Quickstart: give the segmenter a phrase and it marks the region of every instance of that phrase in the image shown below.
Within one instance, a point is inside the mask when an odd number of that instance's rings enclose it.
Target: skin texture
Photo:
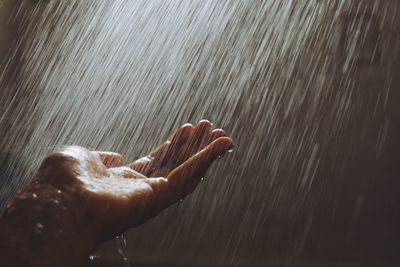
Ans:
[[[204,119],[196,125],[186,124],[180,128],[165,142],[147,156],[125,165],[122,155],[110,152],[91,151],[81,147],[67,147],[60,151],[49,155],[43,162],[36,175],[29,184],[24,187],[7,207],[0,218],[0,261],[7,266],[42,267],[53,266],[84,266],[90,253],[99,245],[132,227],[139,225],[158,214],[164,209],[188,195],[194,190],[214,160],[220,157],[228,150],[233,148],[233,141],[220,129],[211,131],[212,124]]]

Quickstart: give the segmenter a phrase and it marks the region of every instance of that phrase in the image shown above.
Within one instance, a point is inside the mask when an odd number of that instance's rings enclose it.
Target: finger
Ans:
[[[174,134],[171,135],[168,139],[168,141],[162,144],[154,150],[147,156],[141,158],[128,165],[131,168],[147,176],[149,175],[152,169],[156,168],[155,165],[158,167],[163,164],[163,161],[168,161],[176,151],[181,145],[183,143],[189,138],[194,128],[192,124],[184,124],[183,126],[176,130]]]
[[[207,137],[209,133],[212,126],[211,122],[207,120],[201,120],[196,126],[193,132],[193,136],[192,136],[194,144],[197,148],[198,150],[198,147]]]
[[[178,149],[185,143],[192,138],[193,133],[195,129],[195,127],[191,124],[186,124],[184,125],[176,131],[176,133],[172,136],[169,152],[168,150],[167,154],[171,154],[169,153],[175,151]]]
[[[160,162],[163,160],[167,160],[189,139],[192,134],[194,128],[192,124],[186,123],[188,124],[185,124],[181,127],[172,135],[168,138],[167,142],[166,142],[157,149],[153,151],[150,155],[150,156],[155,158],[156,159]]]
[[[190,124],[186,124],[180,128],[174,135],[168,148],[166,152],[163,156],[161,160],[159,162],[159,166],[169,165],[171,166],[175,165],[175,163],[177,159],[177,155],[182,155],[182,149],[185,147],[185,143],[192,138],[193,132],[195,128]]]
[[[227,136],[224,130],[220,129],[216,129],[211,132],[210,132],[205,140],[202,145],[201,148],[203,148],[211,143],[215,140],[221,137]]]
[[[176,130],[176,131],[166,140],[171,141],[177,138],[177,137],[182,138],[187,138],[190,136],[186,136],[191,133],[191,132],[194,128],[194,126],[192,124],[188,123],[186,123]]]
[[[210,121],[206,120],[200,120],[198,124],[195,127],[195,133],[201,135],[205,133],[208,133],[211,127],[212,127],[212,123]]]
[[[105,152],[99,151],[95,151],[93,152],[99,155],[101,160],[106,167],[109,168],[122,166],[124,160],[122,155],[118,153],[112,152]]]
[[[201,151],[193,156],[188,160],[184,163],[172,171],[167,177],[168,181],[168,188],[172,193],[172,197],[179,199],[183,197],[192,192],[195,188],[197,184],[204,175],[206,171],[211,165],[214,160],[220,157],[228,150],[233,148],[233,142],[231,138],[227,137],[220,137],[205,148]]]
[[[192,133],[190,137],[185,144],[182,145],[177,153],[174,155],[175,159],[174,164],[172,167],[174,168],[179,165],[186,160],[203,148],[202,144],[204,143],[207,138],[212,125],[209,120],[201,120],[194,128]]]

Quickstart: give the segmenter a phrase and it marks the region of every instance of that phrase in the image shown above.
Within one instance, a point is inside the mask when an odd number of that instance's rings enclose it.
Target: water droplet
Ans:
[[[233,149],[231,149],[227,150],[228,153],[232,153],[233,151]]]
[[[33,198],[37,198],[37,194],[35,193],[33,193],[32,196]]]
[[[183,198],[179,200],[179,202],[183,202]]]
[[[61,190],[57,190],[57,194],[62,194],[62,191]]]
[[[100,257],[100,253],[98,251],[94,251],[89,257],[89,260],[93,261],[99,259]]]
[[[204,181],[204,177],[203,177],[199,180]]]
[[[127,239],[127,233],[123,233],[122,235],[116,237],[116,242],[118,254],[121,256],[124,264],[124,267],[130,267],[129,259],[128,258]]]
[[[55,204],[59,204],[59,200],[55,199],[54,199],[51,201]]]
[[[41,234],[43,233],[45,229],[43,224],[39,223],[37,223],[34,228],[34,232],[37,234]]]

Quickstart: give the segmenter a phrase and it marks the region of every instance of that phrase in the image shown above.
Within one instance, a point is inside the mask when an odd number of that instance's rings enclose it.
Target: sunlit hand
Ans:
[[[233,147],[233,141],[220,129],[211,131],[211,122],[203,120],[195,126],[188,124],[182,126],[165,142],[147,156],[123,166],[123,157],[118,153],[91,151],[81,147],[72,146],[51,154],[44,160],[35,178],[19,192],[0,217],[0,260],[8,266],[82,266],[89,254],[96,246],[128,229],[144,222],[175,202],[183,198],[194,190],[214,160]]]
[[[98,242],[109,239],[131,227],[141,224],[175,202],[192,192],[214,160],[222,156],[225,152],[233,147],[233,143],[223,130],[210,131],[212,124],[208,121],[202,120],[195,126],[187,124],[178,129],[167,141],[148,155],[130,164],[124,165],[122,155],[114,153],[90,151],[80,147],[67,147],[63,151],[52,154],[45,160],[40,169],[37,179],[51,183],[57,183],[58,188],[68,194],[75,194],[92,220]]]

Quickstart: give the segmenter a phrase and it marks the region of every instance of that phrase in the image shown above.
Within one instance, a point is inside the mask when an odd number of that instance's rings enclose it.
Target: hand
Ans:
[[[157,214],[170,205],[192,192],[214,160],[233,147],[233,141],[220,129],[211,131],[211,122],[201,120],[195,127],[187,124],[178,129],[170,138],[147,156],[127,165],[123,165],[123,158],[119,153],[91,151],[81,147],[67,147],[61,151],[49,155],[44,161],[32,181],[21,190],[0,216],[0,262],[11,267],[24,266],[28,267],[73,266],[83,266],[89,255],[99,244],[121,233],[131,227],[137,226]]]
[[[208,121],[202,120],[195,127],[190,124],[185,124],[180,128],[164,143],[148,155],[129,164],[123,166],[123,157],[118,153],[92,151],[79,147],[68,147],[61,151],[50,155],[42,164],[37,177],[39,181],[47,183],[55,183],[60,190],[80,200],[77,209],[82,208],[81,202],[93,224],[92,226],[95,231],[96,243],[100,243],[117,235],[131,227],[137,226],[154,216],[167,207],[183,198],[194,190],[214,160],[222,156],[225,152],[233,147],[233,141],[220,129],[210,131],[212,124]]]

